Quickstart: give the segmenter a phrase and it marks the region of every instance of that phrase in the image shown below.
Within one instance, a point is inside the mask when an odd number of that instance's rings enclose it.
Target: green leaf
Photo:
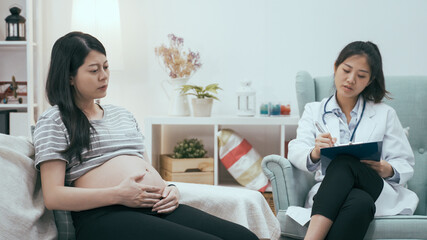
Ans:
[[[204,89],[202,86],[192,85],[183,85],[181,88],[181,94],[188,95],[193,95],[200,99],[208,98],[212,98],[218,100],[220,100],[215,96],[212,94],[216,94],[219,92],[216,90],[222,90],[218,85],[218,83],[208,84]]]
[[[209,94],[207,93],[205,97],[209,98],[213,98],[214,99],[219,100],[217,97],[211,94]]]
[[[218,85],[218,83],[213,83],[215,84],[211,84],[207,86],[206,87],[205,89],[207,90],[205,91],[216,92],[216,90],[220,89]]]

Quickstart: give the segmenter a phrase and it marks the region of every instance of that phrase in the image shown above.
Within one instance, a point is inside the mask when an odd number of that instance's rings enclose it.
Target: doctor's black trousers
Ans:
[[[333,221],[332,226],[326,238],[326,239],[337,240],[341,239],[352,240],[363,240],[370,223],[374,217],[375,211],[375,202],[379,196],[383,188],[383,180],[376,171],[352,156],[344,155],[340,155],[329,164],[324,178],[317,193],[313,199],[314,201],[312,211],[312,216],[318,214],[326,217]]]

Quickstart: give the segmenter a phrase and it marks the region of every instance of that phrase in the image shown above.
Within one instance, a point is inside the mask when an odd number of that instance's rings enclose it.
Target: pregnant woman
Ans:
[[[34,143],[36,151],[36,168],[40,170],[44,199],[47,209],[71,211],[77,239],[259,239],[251,232],[242,226],[221,219],[186,205],[179,205],[179,191],[173,184],[167,184],[144,157],[143,137],[132,114],[123,108],[111,105],[101,105],[94,102],[106,96],[109,80],[108,63],[104,46],[93,36],[79,32],[71,32],[57,40],[52,49],[51,60],[46,86],[47,97],[52,107],[42,114],[37,123],[34,134]]]

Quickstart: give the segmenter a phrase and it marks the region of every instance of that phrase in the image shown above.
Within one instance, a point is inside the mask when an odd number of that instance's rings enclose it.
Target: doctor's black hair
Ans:
[[[89,53],[93,50],[98,52],[106,56],[106,52],[104,47],[100,41],[91,35],[80,32],[70,32],[57,40],[52,49],[51,58],[46,85],[46,92],[49,103],[53,106],[57,105],[61,114],[61,118],[66,128],[69,135],[69,146],[61,153],[70,161],[74,156],[82,163],[81,153],[85,149],[90,150],[90,129],[94,130],[87,117],[77,105],[74,98],[75,89],[71,84],[71,78],[76,76],[79,68],[84,62]]]
[[[355,55],[359,55],[366,56],[370,69],[371,74],[370,79],[370,83],[361,93],[365,100],[373,101],[373,102],[377,103],[381,102],[384,97],[390,100],[389,93],[385,88],[385,80],[383,72],[382,63],[382,58],[379,50],[376,44],[369,41],[365,42],[361,41],[356,41],[348,44],[340,53],[338,57],[335,62],[335,68],[337,69],[339,65],[345,61],[346,59]]]

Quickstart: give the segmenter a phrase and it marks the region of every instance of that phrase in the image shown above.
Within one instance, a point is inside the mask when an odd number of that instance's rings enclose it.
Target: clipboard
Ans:
[[[325,174],[327,168],[331,161],[337,157],[337,156],[342,154],[349,155],[356,157],[359,159],[364,159],[369,160],[380,161],[383,141],[376,141],[378,142],[354,143],[326,148],[321,148],[321,159],[320,157],[321,164],[321,168],[322,174]]]

